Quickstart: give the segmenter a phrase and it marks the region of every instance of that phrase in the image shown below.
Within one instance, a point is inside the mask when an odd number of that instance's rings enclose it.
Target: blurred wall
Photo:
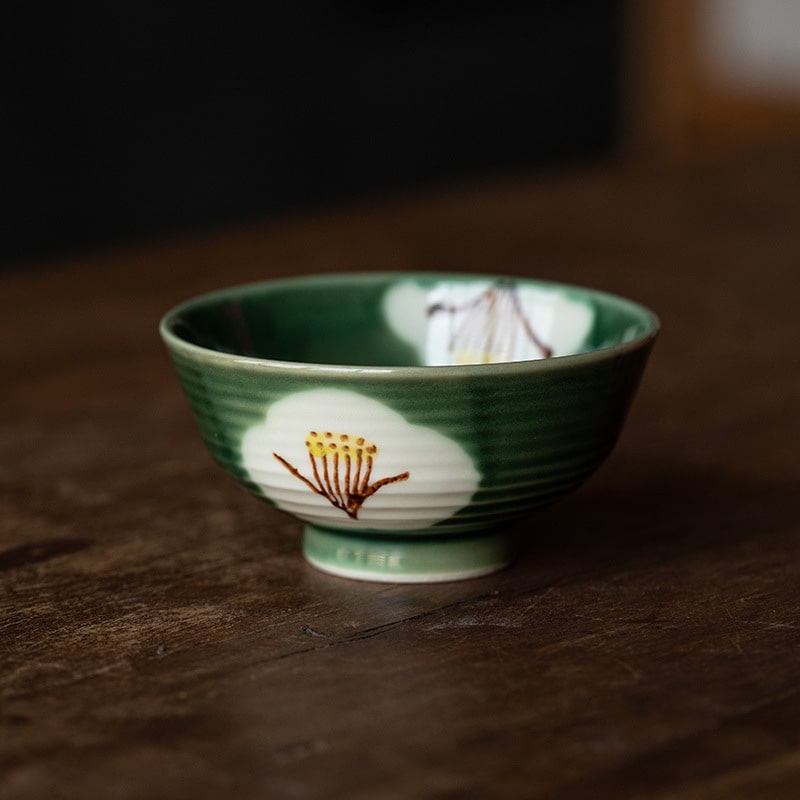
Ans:
[[[795,0],[707,0],[699,7],[698,22],[698,44],[703,65],[713,80],[722,86],[749,94],[791,98],[800,102],[800,4]]]
[[[673,163],[719,158],[786,144],[794,147],[800,139],[800,4],[795,0],[630,0],[626,5],[626,17],[623,122],[624,153],[628,156]]]
[[[276,5],[256,20],[225,4],[208,13],[148,3],[62,4],[48,11],[21,4],[8,28],[6,108],[2,128],[6,220],[0,250],[0,264],[22,264],[53,255],[248,219],[254,216],[316,207],[411,187],[596,158],[610,152],[616,143],[622,3],[568,0],[558,3],[380,3],[311,1]]]

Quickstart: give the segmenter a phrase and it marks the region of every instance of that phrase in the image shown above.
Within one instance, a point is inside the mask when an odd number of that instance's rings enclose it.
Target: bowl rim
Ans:
[[[651,345],[660,334],[661,324],[658,315],[645,305],[618,294],[578,284],[545,280],[521,275],[482,273],[475,272],[372,270],[305,274],[237,284],[192,296],[173,306],[161,318],[157,329],[169,351],[183,353],[187,358],[236,367],[285,371],[289,372],[308,371],[327,373],[370,375],[401,378],[455,378],[557,371],[613,359]],[[219,302],[269,287],[280,288],[304,284],[342,282],[361,279],[412,280],[452,279],[480,282],[510,280],[548,290],[580,292],[596,298],[609,300],[642,317],[647,325],[645,332],[623,343],[582,352],[546,358],[484,364],[387,366],[288,361],[220,351],[186,341],[171,330],[170,324],[180,314],[204,304]]]

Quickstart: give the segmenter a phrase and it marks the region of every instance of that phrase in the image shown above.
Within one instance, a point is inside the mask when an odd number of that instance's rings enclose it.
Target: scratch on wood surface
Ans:
[[[489,628],[518,629],[524,627],[518,622],[513,620],[495,619],[483,619],[473,616],[465,616],[451,619],[428,625],[426,629],[431,631],[464,628],[475,628],[482,627]]]
[[[459,600],[452,603],[375,626],[359,629],[342,636],[324,633],[307,625],[301,626],[301,631],[310,638],[320,640],[319,644],[292,650],[272,657],[268,661],[280,661],[320,649],[344,645],[373,638],[401,627],[408,624],[429,618],[452,609],[495,600],[500,592],[492,592],[463,600]]]
[[[302,625],[300,629],[305,634],[311,637],[318,638],[328,638],[328,634],[319,631],[311,626],[307,625]]]

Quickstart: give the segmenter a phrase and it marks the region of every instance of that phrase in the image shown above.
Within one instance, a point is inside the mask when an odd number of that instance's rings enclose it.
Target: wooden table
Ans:
[[[664,171],[609,168],[455,188],[307,218],[281,219],[178,241],[102,253],[6,275],[0,283],[0,408],[0,797],[11,798],[484,798],[797,798],[800,794],[800,313],[800,148]],[[489,578],[430,586],[396,586],[345,581],[315,572],[299,556],[299,524],[243,492],[209,461],[156,332],[159,317],[174,301],[221,285],[294,273],[375,269],[494,270],[578,282],[630,295],[659,311],[664,329],[624,434],[612,458],[582,490],[520,524],[527,546],[513,567]]]

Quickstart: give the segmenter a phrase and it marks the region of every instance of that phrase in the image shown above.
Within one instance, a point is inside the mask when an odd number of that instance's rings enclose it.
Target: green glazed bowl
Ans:
[[[471,577],[501,569],[513,558],[512,523],[580,485],[610,453],[622,426],[660,325],[652,312],[625,299],[589,289],[509,277],[447,273],[356,273],[277,280],[227,289],[184,302],[164,316],[160,329],[207,447],[216,461],[251,492],[304,522],[303,554],[317,568],[345,577],[398,582],[444,581]]]

